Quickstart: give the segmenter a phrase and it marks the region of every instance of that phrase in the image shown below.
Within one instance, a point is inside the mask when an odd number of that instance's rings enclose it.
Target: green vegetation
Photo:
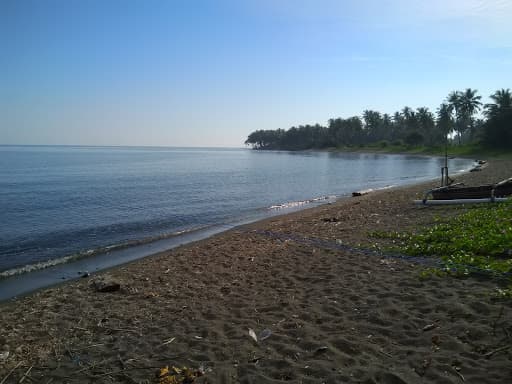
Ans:
[[[480,149],[480,153],[496,149],[500,153],[509,152],[512,147],[512,95],[509,89],[501,89],[490,95],[491,103],[483,105],[476,90],[469,88],[464,91],[453,91],[440,106],[435,114],[424,107],[413,109],[406,107],[392,115],[386,114],[371,110],[364,110],[362,117],[338,118],[329,119],[327,126],[316,125],[303,125],[286,130],[282,129],[272,130],[258,130],[250,134],[245,143],[256,149],[300,150],[315,149],[363,150],[368,149],[372,151],[441,154],[448,141],[451,147],[450,154],[461,155],[472,155],[471,150],[467,153],[457,153],[453,147]],[[486,119],[475,118],[476,113],[482,109]]]
[[[405,254],[413,256],[440,256],[443,266],[439,269],[430,269],[423,271],[422,276],[435,275],[452,275],[461,276],[475,274],[485,274],[501,277],[508,276],[508,283],[512,284],[512,200],[505,203],[474,207],[464,213],[457,216],[443,221],[438,219],[435,225],[419,233],[390,233],[380,232],[371,234],[372,237],[391,239],[394,245],[393,249]],[[502,290],[502,296],[508,294],[509,290]]]
[[[431,146],[409,146],[404,144],[400,145],[386,145],[384,146],[380,143],[375,143],[362,146],[351,146],[336,148],[337,151],[373,153],[391,153],[410,154],[444,156],[445,152],[445,146],[441,145]],[[448,145],[448,152],[450,156],[463,157],[477,157],[491,158],[512,159],[512,151],[500,148],[494,148],[478,143],[457,145],[453,144]]]

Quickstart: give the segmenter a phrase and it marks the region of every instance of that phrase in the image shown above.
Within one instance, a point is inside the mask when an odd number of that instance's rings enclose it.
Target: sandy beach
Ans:
[[[194,381],[200,383],[497,383],[512,383],[512,301],[493,300],[492,294],[500,282],[485,278],[419,278],[423,265],[410,260],[384,257],[373,251],[374,240],[368,236],[368,232],[416,230],[431,225],[436,217],[457,214],[466,209],[460,206],[416,207],[411,202],[439,180],[405,188],[388,189],[240,227],[213,237],[72,282],[42,290],[25,297],[0,304],[0,383],[151,383],[166,382],[156,375],[165,366],[188,367],[203,374]],[[512,176],[512,160],[493,160],[481,171],[458,176],[455,180],[471,185],[496,182]],[[118,282],[121,288],[113,292],[98,292],[94,283],[101,280]],[[259,341],[250,336],[249,330],[253,331]]]

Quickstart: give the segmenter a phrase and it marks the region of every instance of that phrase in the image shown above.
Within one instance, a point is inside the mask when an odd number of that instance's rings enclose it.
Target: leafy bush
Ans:
[[[492,204],[473,208],[465,213],[435,225],[418,234],[392,232],[386,234],[381,232],[371,234],[375,237],[392,239],[402,253],[415,256],[440,256],[443,263],[443,270],[452,274],[463,275],[479,272],[494,274],[512,273],[512,201],[500,204]]]

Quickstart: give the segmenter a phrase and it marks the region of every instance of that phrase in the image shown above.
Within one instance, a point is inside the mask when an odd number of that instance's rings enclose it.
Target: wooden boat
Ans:
[[[462,204],[502,202],[507,200],[507,197],[512,195],[512,177],[498,183],[478,186],[468,187],[460,183],[428,190],[422,200],[414,200],[415,204],[424,205]],[[432,195],[432,199],[428,198]]]
[[[465,186],[461,184],[457,184],[438,188],[429,191],[434,200],[443,200],[466,199],[475,199],[500,198],[512,195],[512,178],[509,178],[498,183],[478,186]]]
[[[464,199],[468,199],[491,198],[493,187],[492,185],[483,185],[481,186],[470,187],[460,186],[449,186],[445,188],[441,188],[432,190],[432,196],[434,200],[443,200]]]

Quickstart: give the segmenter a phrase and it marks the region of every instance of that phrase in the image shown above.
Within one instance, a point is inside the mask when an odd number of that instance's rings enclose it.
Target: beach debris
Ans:
[[[393,358],[394,356],[386,352],[385,352],[383,348],[379,349],[379,352],[384,355],[388,357]]]
[[[459,372],[460,371],[454,368],[455,373],[460,377],[463,382],[465,382],[465,379],[464,376]]]
[[[109,278],[100,278],[98,279],[93,281],[92,285],[97,292],[114,292],[120,290],[121,284]]]
[[[160,369],[158,376],[159,377],[167,376],[170,372],[169,368],[170,367],[166,366],[165,367]]]
[[[4,361],[7,360],[10,354],[10,352],[8,351],[2,351],[4,352],[0,352],[0,361]]]
[[[261,356],[259,357],[255,357],[247,362],[250,362],[248,363],[258,364],[258,362],[262,359],[264,358]]]
[[[272,331],[269,329],[264,329],[259,333],[258,338],[259,341],[262,341],[268,338],[272,335]]]
[[[173,341],[177,338],[173,337],[169,339],[164,341],[161,345],[161,346],[169,344],[173,342]]]
[[[271,336],[272,332],[270,329],[265,329],[261,331],[257,336],[256,332],[253,329],[249,328],[248,331],[249,336],[257,343],[258,343],[261,341],[263,341]]]
[[[249,336],[257,343],[258,342],[258,338],[254,330],[250,328],[249,327],[248,332]]]
[[[505,351],[512,347],[512,345],[507,345],[502,347],[501,347],[486,353],[483,355],[487,358],[489,358],[495,354],[499,352]]]
[[[199,372],[200,376],[204,376],[205,374],[213,371],[214,370],[210,367],[205,367],[205,365],[203,364],[201,365],[200,365],[198,369],[198,374]]]
[[[328,351],[329,348],[326,346],[322,346],[318,348],[317,348],[314,353],[314,356],[317,356],[324,353]]]
[[[457,376],[458,376],[464,383],[465,379],[461,372],[461,364],[459,361],[456,361],[452,362],[452,368]]]
[[[436,324],[434,323],[430,324],[429,324],[424,327],[423,327],[422,331],[424,332],[429,331],[435,328],[436,326]]]
[[[29,377],[31,371],[33,367],[33,365],[29,367],[27,371],[26,371],[22,377],[18,382],[19,384],[23,383],[26,378]]]
[[[362,196],[370,193],[374,191],[373,189],[367,189],[365,190],[364,190],[352,192],[352,196],[355,197]]]
[[[204,375],[204,369],[201,368],[196,370],[186,367],[181,368],[173,366],[170,369],[169,366],[164,366],[166,367],[161,368],[157,374],[158,379],[160,384],[189,384],[194,383],[196,378]]]

